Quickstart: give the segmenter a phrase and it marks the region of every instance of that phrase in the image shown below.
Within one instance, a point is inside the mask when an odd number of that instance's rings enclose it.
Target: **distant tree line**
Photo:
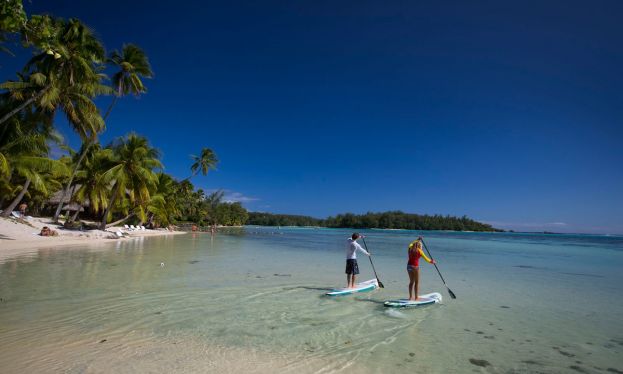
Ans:
[[[249,212],[248,215],[247,225],[274,226],[322,226],[322,220],[308,216],[294,215],[277,214],[257,212]]]
[[[394,229],[425,230],[483,231],[501,231],[489,225],[471,219],[466,216],[461,217],[436,215],[427,215],[411,214],[400,211],[390,211],[378,213],[371,212],[361,215],[348,213],[322,219],[305,216],[249,212],[249,218],[246,224],[251,225],[290,226],[315,226],[335,228],[371,228]]]

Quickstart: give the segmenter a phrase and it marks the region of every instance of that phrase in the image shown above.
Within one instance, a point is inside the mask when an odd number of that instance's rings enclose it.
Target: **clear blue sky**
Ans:
[[[416,213],[466,215],[502,228],[623,234],[623,1],[398,1],[164,2],[111,0],[104,3],[31,0],[27,12],[79,18],[95,29],[109,50],[118,49],[125,41],[140,45],[148,53],[156,76],[146,83],[150,92],[138,100],[130,97],[120,101],[110,116],[104,142],[133,130],[148,137],[162,153],[166,171],[182,179],[189,174],[190,154],[198,154],[203,146],[213,148],[221,160],[218,171],[192,180],[201,189],[227,189],[230,196],[242,200],[247,209],[323,217],[343,212],[398,210]],[[3,57],[0,71],[6,80],[23,63],[23,59]]]

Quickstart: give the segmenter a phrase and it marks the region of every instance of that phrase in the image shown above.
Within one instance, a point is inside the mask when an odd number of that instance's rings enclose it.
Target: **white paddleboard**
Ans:
[[[355,288],[345,288],[335,289],[331,291],[326,293],[325,295],[330,296],[338,296],[347,295],[360,292],[364,292],[373,290],[378,287],[378,283],[376,279],[374,279],[363,282],[355,284]]]
[[[411,307],[416,307],[438,303],[442,302],[442,295],[439,293],[431,293],[429,294],[421,295],[417,301],[405,299],[390,300],[385,302],[383,306],[390,307],[402,308]]]

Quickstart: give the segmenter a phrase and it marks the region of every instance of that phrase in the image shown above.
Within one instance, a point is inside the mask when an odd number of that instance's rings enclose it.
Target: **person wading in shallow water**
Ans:
[[[408,247],[408,260],[407,269],[409,276],[410,281],[409,284],[409,299],[414,301],[418,299],[419,275],[419,260],[422,256],[428,263],[435,264],[435,260],[432,260],[427,257],[422,250],[422,237],[418,237],[418,239],[410,243]]]
[[[347,288],[354,288],[355,286],[356,275],[359,274],[358,264],[356,258],[356,251],[358,250],[362,252],[368,256],[370,256],[370,253],[360,246],[356,241],[363,236],[357,233],[353,233],[351,237],[347,240],[346,253],[346,268],[345,272],[347,275]]]

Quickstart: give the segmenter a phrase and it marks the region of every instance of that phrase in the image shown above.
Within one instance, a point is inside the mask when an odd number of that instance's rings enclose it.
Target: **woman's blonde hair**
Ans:
[[[418,239],[410,243],[409,248],[409,250],[411,250],[415,247],[417,249],[421,249],[422,247],[422,242],[418,237]]]

